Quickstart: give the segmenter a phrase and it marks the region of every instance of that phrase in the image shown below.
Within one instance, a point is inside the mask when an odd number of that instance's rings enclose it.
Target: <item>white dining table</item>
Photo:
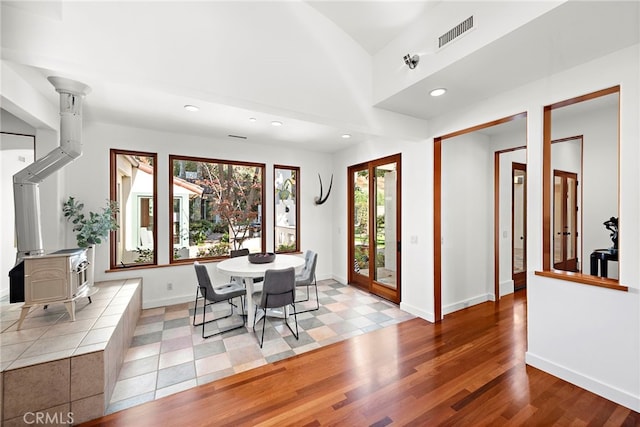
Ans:
[[[243,278],[247,292],[246,304],[247,312],[247,327],[253,327],[255,311],[255,306],[252,296],[254,289],[253,278],[264,277],[266,270],[273,269],[278,270],[293,267],[298,274],[304,265],[304,258],[294,255],[280,254],[276,254],[274,262],[258,264],[250,263],[247,256],[235,257],[222,261],[217,264],[218,271],[222,274],[230,276]]]

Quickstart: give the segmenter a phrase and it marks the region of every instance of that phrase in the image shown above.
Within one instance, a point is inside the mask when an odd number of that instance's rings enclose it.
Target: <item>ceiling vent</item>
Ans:
[[[246,140],[248,138],[245,136],[230,134],[229,134],[228,137],[233,138],[242,139]]]
[[[439,38],[439,48],[443,47],[469,30],[473,28],[473,16],[471,16],[441,36]]]

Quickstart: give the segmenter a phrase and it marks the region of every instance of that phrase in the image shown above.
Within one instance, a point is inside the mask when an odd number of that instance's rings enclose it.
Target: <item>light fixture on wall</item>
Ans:
[[[407,66],[411,69],[415,69],[419,62],[420,58],[418,55],[412,55],[408,54],[404,56],[404,61]]]

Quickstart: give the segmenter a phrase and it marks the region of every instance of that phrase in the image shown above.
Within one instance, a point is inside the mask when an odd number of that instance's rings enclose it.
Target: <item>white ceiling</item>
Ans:
[[[374,55],[405,30],[418,21],[442,0],[404,1],[400,0],[388,1],[312,1],[305,1],[333,22],[362,46],[370,55]]]
[[[638,2],[609,2],[577,1],[566,3],[560,6],[446,68],[433,74],[376,105],[381,108],[419,118],[428,119],[473,105],[497,94],[514,89],[527,83],[570,68],[639,42],[640,38]],[[447,87],[447,95],[435,99],[425,96],[433,87]]]
[[[422,119],[428,119],[476,104],[498,93],[510,90],[529,82],[639,42],[638,17],[638,2],[576,2],[564,4],[472,54],[400,91],[377,104],[379,108]],[[355,143],[376,138],[377,134],[357,125],[350,126],[323,118],[270,106],[260,102],[225,102],[225,95],[209,94],[206,90],[189,92],[180,90],[186,70],[176,67],[178,74],[165,73],[163,81],[155,81],[156,76],[138,76],[123,67],[106,80],[97,75],[74,69],[75,75],[66,75],[89,84],[93,89],[85,104],[85,116],[91,120],[114,122],[166,131],[224,138],[228,135],[247,136],[247,141],[292,146],[323,152],[335,152]],[[438,1],[308,1],[309,5],[344,31],[371,56],[395,39],[407,28],[431,12]],[[20,74],[57,104],[57,96],[44,77],[64,69],[67,58],[57,58],[48,62],[51,66],[34,67],[28,60],[25,66],[19,64],[28,54],[3,50],[3,59],[13,63]],[[57,19],[64,15],[64,4],[49,1],[42,10],[32,3],[16,3],[12,7],[35,9],[48,18]],[[445,96],[436,99],[426,96],[427,90],[435,86],[446,86],[449,90]],[[191,113],[175,107],[193,103],[201,108],[199,112]],[[141,39],[154,43],[154,34],[145,34],[144,23],[140,22]],[[276,128],[269,125],[274,119],[284,122],[285,126]],[[353,136],[349,139],[340,138],[345,132]],[[251,68],[251,58],[246,58],[246,66]],[[155,2],[141,3],[153,8]],[[120,52],[112,52],[115,59]],[[207,58],[208,51],[200,54]]]

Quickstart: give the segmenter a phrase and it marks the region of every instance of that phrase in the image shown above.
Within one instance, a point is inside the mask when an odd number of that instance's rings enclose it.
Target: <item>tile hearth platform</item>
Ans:
[[[141,310],[142,279],[136,278],[96,283],[97,293],[93,295],[91,304],[86,297],[77,301],[75,322],[71,321],[63,303],[52,304],[46,309],[32,310],[24,321],[19,331],[17,326],[22,304],[3,302],[0,306],[0,419],[5,426],[23,425],[25,413],[45,412],[58,416],[72,414],[74,423],[80,423],[103,415],[112,395],[121,366],[132,339]]]

